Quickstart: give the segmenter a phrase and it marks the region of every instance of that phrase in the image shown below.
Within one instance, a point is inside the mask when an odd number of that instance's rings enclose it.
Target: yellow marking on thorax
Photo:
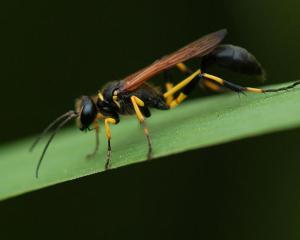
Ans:
[[[98,98],[102,101],[104,101],[104,98],[101,92],[98,92]]]

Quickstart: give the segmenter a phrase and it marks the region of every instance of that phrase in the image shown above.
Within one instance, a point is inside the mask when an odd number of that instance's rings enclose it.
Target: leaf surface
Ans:
[[[193,149],[200,148],[258,135],[293,128],[300,126],[300,89],[296,88],[290,91],[277,93],[259,94],[248,93],[239,97],[235,94],[227,94],[187,101],[175,109],[168,111],[153,111],[152,117],[147,121],[152,139],[155,158]],[[36,164],[45,142],[41,143],[32,154],[27,151],[35,138],[30,138],[6,145],[0,146],[0,200],[38,189],[98,172],[104,171],[107,144],[104,136],[103,125],[101,125],[101,144],[99,153],[94,159],[88,160],[84,156],[93,150],[95,142],[94,132],[83,133],[74,127],[63,130],[56,137],[50,147],[41,166],[39,179],[35,179],[35,172]],[[119,125],[112,126],[112,169],[129,164],[145,161],[147,150],[146,140],[134,116],[129,117],[123,117]],[[201,161],[201,155],[198,160]]]

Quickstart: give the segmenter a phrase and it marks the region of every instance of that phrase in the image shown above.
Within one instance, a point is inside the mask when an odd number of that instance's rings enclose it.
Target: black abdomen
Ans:
[[[261,65],[252,54],[245,49],[241,47],[232,45],[220,45],[212,52],[203,58],[202,63],[203,70],[206,71],[206,68],[214,64],[228,69],[237,72],[250,75],[263,75],[264,73],[263,69]]]

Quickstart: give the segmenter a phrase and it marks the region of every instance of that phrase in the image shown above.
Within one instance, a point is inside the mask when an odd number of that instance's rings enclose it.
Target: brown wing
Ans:
[[[139,87],[145,81],[151,78],[162,71],[168,69],[181,62],[184,62],[192,58],[205,56],[213,50],[223,39],[227,32],[226,28],[207,35],[189,44],[175,52],[164,57],[156,61],[149,66],[129,76],[124,79],[124,84],[122,90],[127,91],[132,91]]]

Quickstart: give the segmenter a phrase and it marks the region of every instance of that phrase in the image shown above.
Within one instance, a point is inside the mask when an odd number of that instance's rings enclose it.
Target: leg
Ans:
[[[109,168],[111,156],[111,144],[110,142],[111,138],[111,134],[109,124],[117,124],[117,121],[113,118],[106,118],[104,121],[105,126],[105,130],[108,143],[107,156],[106,162],[105,165],[105,170],[108,170]]]
[[[183,63],[179,63],[175,65],[184,75],[188,76],[192,74],[194,72]],[[168,91],[172,89],[173,88],[173,84],[170,81],[170,73],[168,70],[164,72],[164,78],[166,82],[166,90]],[[166,101],[167,105],[171,106],[174,99],[173,94],[172,94],[167,97],[166,96]],[[177,101],[182,98],[182,96],[177,100]]]
[[[93,129],[88,129],[91,130],[95,130],[96,143],[94,151],[90,154],[87,155],[86,158],[89,159],[94,157],[97,153],[99,149],[99,124],[98,120],[100,119],[104,119],[103,115],[99,113],[98,113],[94,122],[93,123]]]
[[[216,76],[205,73],[201,73],[201,69],[199,69],[182,81],[164,93],[164,98],[166,99],[170,96],[182,89],[182,90],[178,97],[169,104],[170,108],[172,108],[176,106],[188,97],[187,96],[195,87],[200,81],[204,81],[205,85],[215,91],[219,91],[221,86],[222,86],[231,90],[238,93],[250,92],[257,93],[263,93],[272,92],[285,91],[291,89],[300,84],[300,79],[289,86],[276,89],[261,89],[257,88],[245,87],[235,84],[220,78]]]
[[[99,148],[99,124],[96,120],[93,124],[94,126],[96,139],[96,143],[94,151],[90,154],[87,155],[86,158],[89,159],[93,158],[97,153]]]
[[[202,82],[204,87],[216,92],[221,92],[222,88],[221,90],[220,84],[219,86],[218,84],[206,79],[204,79],[203,82]]]
[[[183,73],[187,75],[190,75],[194,72],[183,63],[179,63],[175,65],[177,66],[176,67]]]
[[[215,76],[205,73],[201,74],[204,78],[209,80],[212,81],[212,82],[225,87],[233,91],[238,93],[245,92],[261,93],[274,92],[285,91],[289,89],[291,89],[300,84],[300,80],[297,81],[285,87],[274,89],[264,89],[248,87],[244,87],[230,82]]]
[[[202,83],[204,87],[211,89],[211,90],[219,92],[223,90],[222,89],[220,85],[215,82],[213,82],[208,79],[204,79],[206,78],[202,79]],[[183,63],[180,63],[175,66],[180,70],[180,71],[186,75],[190,75],[194,72]],[[182,95],[176,100],[177,104],[176,103],[172,103],[177,105],[179,103],[185,99],[183,95]],[[191,89],[195,87],[195,86],[194,87],[188,85],[194,85],[190,83],[184,88],[188,88]],[[182,91],[186,96],[187,94],[186,92],[190,93],[190,90],[186,89],[185,91],[185,89]],[[170,90],[170,88],[167,88],[167,90]],[[169,103],[168,105],[170,105]]]
[[[166,98],[172,95],[180,90],[186,86],[196,77],[201,74],[201,70],[199,69],[196,71],[188,77],[182,81],[166,92],[164,94],[164,98]]]
[[[164,94],[165,99],[166,99],[171,95],[172,97],[172,95],[180,90],[182,90],[177,98],[168,104],[170,108],[174,108],[175,107],[179,104],[185,99],[186,99],[188,95],[197,85],[202,78],[201,71],[199,68],[198,70],[182,81],[175,86],[170,89],[166,92]]]
[[[143,127],[144,131],[144,133],[146,137],[148,144],[148,151],[147,158],[148,160],[151,159],[152,155],[152,145],[151,140],[149,134],[148,128],[147,128],[144,117],[141,112],[139,107],[143,107],[144,106],[144,102],[142,100],[135,96],[131,96],[131,101],[133,105],[134,109],[134,110],[139,121]]]

